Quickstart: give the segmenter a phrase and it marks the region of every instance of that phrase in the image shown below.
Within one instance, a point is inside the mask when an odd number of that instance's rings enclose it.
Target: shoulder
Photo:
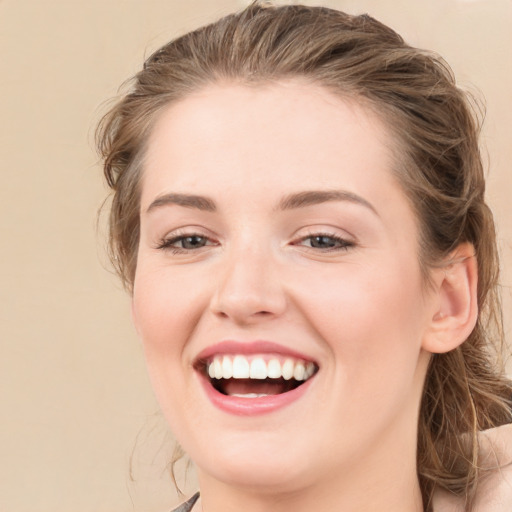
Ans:
[[[172,512],[190,512],[195,504],[199,497],[199,492],[195,494],[188,500],[173,510]]]
[[[482,466],[485,471],[478,490],[478,495],[475,507],[475,512],[495,512],[508,511],[512,510],[512,424],[508,424],[485,431],[480,434],[481,452],[482,457],[481,462]]]
[[[508,424],[479,433],[481,463],[483,471],[473,512],[510,512],[512,508],[512,424]],[[434,498],[434,512],[464,512],[464,505],[463,500],[441,490]]]

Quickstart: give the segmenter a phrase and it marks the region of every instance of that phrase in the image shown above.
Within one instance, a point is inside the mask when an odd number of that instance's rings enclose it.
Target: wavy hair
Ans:
[[[156,118],[163,108],[212,83],[229,82],[256,84],[298,77],[327,88],[340,96],[362,102],[379,115],[396,138],[395,172],[418,218],[421,238],[419,257],[425,274],[461,243],[468,242],[474,246],[478,269],[478,321],[469,338],[458,348],[448,353],[433,355],[426,377],[419,418],[417,453],[417,468],[425,509],[430,511],[433,492],[438,486],[466,498],[466,509],[471,510],[480,474],[477,432],[512,421],[511,414],[512,386],[498,363],[503,341],[502,318],[498,290],[499,267],[493,218],[484,198],[485,183],[478,143],[479,123],[469,96],[457,87],[451,70],[439,56],[410,46],[393,30],[367,15],[353,16],[328,8],[299,6],[274,6],[266,2],[255,2],[246,9],[171,41],[150,56],[142,69],[130,82],[128,91],[101,121],[97,132],[98,148],[103,160],[106,180],[113,192],[110,214],[110,248],[113,262],[127,289],[131,291],[136,268],[136,257],[139,240],[139,184],[146,141]]]

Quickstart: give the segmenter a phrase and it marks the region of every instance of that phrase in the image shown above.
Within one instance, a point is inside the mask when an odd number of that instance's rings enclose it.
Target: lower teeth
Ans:
[[[235,393],[228,396],[247,398],[255,398],[269,396],[268,394],[251,393],[243,394],[239,393]]]

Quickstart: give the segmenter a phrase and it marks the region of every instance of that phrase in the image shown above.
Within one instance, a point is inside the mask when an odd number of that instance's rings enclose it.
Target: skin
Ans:
[[[422,386],[431,352],[448,350],[465,339],[477,313],[471,299],[477,286],[469,248],[461,248],[461,263],[432,272],[433,287],[427,287],[420,272],[417,223],[407,198],[393,175],[392,142],[382,121],[353,101],[345,101],[317,86],[294,81],[255,87],[227,84],[210,86],[167,108],[156,122],[147,148],[141,193],[141,235],[133,297],[133,319],[144,346],[150,376],[157,397],[177,439],[197,466],[204,512],[237,511],[423,511],[416,473],[416,426]],[[304,396],[278,411],[248,418],[220,411],[206,397],[192,364],[200,351],[226,338],[239,341],[268,340],[299,351],[318,363],[320,369]],[[317,190],[350,193],[344,198],[286,210],[277,206],[291,194]],[[150,208],[155,201],[168,193],[201,195],[215,202],[215,211],[161,201]],[[203,245],[187,250],[176,236],[199,235]],[[312,235],[329,236],[334,248],[312,247]]]
[[[474,508],[474,512],[510,512],[512,503],[512,424],[508,424],[479,433],[481,466],[485,473],[480,483]],[[436,495],[434,501],[434,512],[465,512],[463,500],[444,491],[439,491]]]

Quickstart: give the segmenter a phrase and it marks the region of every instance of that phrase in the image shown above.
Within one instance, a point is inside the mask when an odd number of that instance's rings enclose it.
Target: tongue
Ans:
[[[282,379],[268,379],[264,380],[244,379],[223,379],[219,384],[218,389],[223,393],[227,395],[261,394],[272,395],[280,394],[288,391],[294,388],[295,381],[286,381]]]

